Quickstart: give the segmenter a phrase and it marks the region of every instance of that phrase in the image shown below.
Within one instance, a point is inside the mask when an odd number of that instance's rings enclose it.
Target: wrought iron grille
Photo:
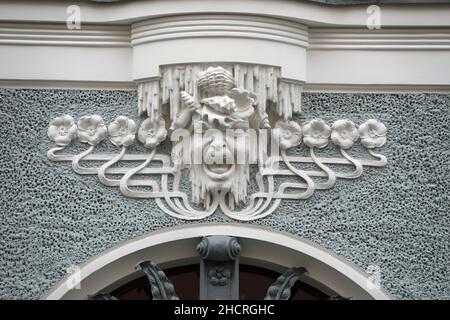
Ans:
[[[240,270],[239,257],[241,250],[241,246],[237,238],[229,236],[209,236],[203,238],[198,244],[196,248],[201,258],[200,264],[199,291],[199,298],[202,300],[239,300],[239,276]],[[140,269],[147,277],[149,289],[147,293],[154,300],[179,300],[175,287],[166,274],[159,266],[151,261],[144,261],[137,264],[136,268]],[[289,300],[292,296],[292,289],[295,284],[303,278],[308,271],[303,267],[289,268],[277,278],[268,288],[264,300]],[[121,299],[110,292],[100,292],[96,294],[88,297],[88,299],[95,300],[116,300]],[[325,299],[335,300],[348,299],[338,295],[329,297],[327,295]]]

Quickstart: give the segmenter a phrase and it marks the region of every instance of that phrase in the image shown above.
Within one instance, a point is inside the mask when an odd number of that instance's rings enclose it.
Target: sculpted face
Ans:
[[[226,137],[225,138],[220,135],[209,137],[204,137],[202,147],[203,162],[202,167],[206,175],[211,179],[217,181],[222,181],[230,178],[234,171],[236,166],[234,156],[234,150],[230,150]]]
[[[205,131],[196,133],[192,139],[194,159],[193,165],[191,165],[191,177],[193,192],[196,197],[197,202],[203,202],[208,199],[208,193],[221,192],[230,192],[236,203],[245,199],[248,179],[249,166],[247,161],[248,157],[248,150],[246,142],[246,132],[240,128],[236,130],[227,125],[222,126],[216,121],[212,121],[211,126],[200,120],[202,128],[207,127]],[[197,160],[201,159],[200,164]],[[227,124],[232,123],[226,121]]]
[[[220,67],[215,67],[199,74],[198,83],[198,94],[193,96],[185,92],[180,92],[186,110],[172,124],[172,129],[183,128],[190,128],[192,134],[189,144],[189,148],[184,153],[191,154],[190,173],[192,188],[192,199],[194,203],[203,203],[206,208],[213,195],[219,192],[228,194],[231,202],[236,204],[247,199],[247,185],[249,178],[249,157],[248,130],[254,123],[258,127],[267,125],[255,110],[255,95],[247,91],[234,88],[234,77],[230,72]]]

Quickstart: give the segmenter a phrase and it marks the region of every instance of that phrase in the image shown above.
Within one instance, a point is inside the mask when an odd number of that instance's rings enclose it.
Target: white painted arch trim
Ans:
[[[156,231],[118,245],[90,259],[79,267],[80,281],[80,289],[70,289],[69,274],[41,298],[48,300],[71,299],[84,299],[87,295],[94,294],[126,278],[130,279],[136,273],[134,269],[136,263],[145,259],[154,261],[162,266],[175,266],[177,261],[190,261],[199,255],[195,252],[195,246],[201,237],[209,235],[228,235],[238,237],[242,247],[241,260],[245,262],[268,261],[276,261],[280,268],[303,266],[307,268],[309,277],[319,281],[324,285],[343,296],[350,296],[354,299],[367,299],[388,300],[392,298],[383,288],[367,287],[369,276],[347,261],[324,248],[308,241],[287,233],[272,230],[265,227],[237,224],[198,224],[187,225]]]

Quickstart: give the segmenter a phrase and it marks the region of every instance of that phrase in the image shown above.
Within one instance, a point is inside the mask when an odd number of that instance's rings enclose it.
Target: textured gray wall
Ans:
[[[362,177],[354,181],[339,180],[332,190],[318,191],[307,201],[285,201],[273,215],[253,223],[293,233],[330,249],[364,269],[371,264],[380,265],[382,274],[382,284],[395,298],[450,298],[449,254],[450,250],[450,194],[450,96],[433,94],[333,94],[303,93],[303,113],[295,119],[302,122],[314,116],[321,117],[329,123],[341,118],[351,118],[357,125],[370,118],[378,118],[388,127],[388,142],[379,152],[387,156],[389,162],[386,168],[366,168]],[[125,199],[117,189],[104,187],[95,176],[79,176],[73,172],[69,163],[53,163],[47,160],[46,151],[54,145],[47,139],[46,132],[49,120],[54,117],[66,113],[78,118],[83,115],[98,113],[109,123],[120,113],[137,119],[136,92],[116,91],[18,90],[0,89],[0,229],[0,298],[37,298],[64,276],[67,267],[84,262],[88,258],[125,240],[162,228],[187,223],[162,214],[151,200]],[[234,222],[218,212],[203,222]],[[359,157],[369,157],[364,150],[354,146],[349,153]],[[317,154],[337,152],[331,147]],[[73,149],[81,150],[86,147],[78,143]],[[103,143],[109,151],[114,147],[110,144]],[[135,151],[142,150],[141,146],[135,146]]]

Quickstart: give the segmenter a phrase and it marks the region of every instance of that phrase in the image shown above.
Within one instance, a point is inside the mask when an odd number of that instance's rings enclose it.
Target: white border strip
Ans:
[[[450,28],[418,29],[397,29],[399,28],[374,30],[356,28],[349,28],[345,29],[339,28],[334,29],[326,28],[309,28],[309,49],[312,50],[450,50]]]
[[[82,47],[86,46],[95,47],[130,47],[130,26],[96,25],[83,25],[81,29],[77,29],[71,30],[67,28],[66,24],[48,24],[26,23],[0,23],[0,45],[57,46],[75,46]]]
[[[433,93],[450,94],[450,85],[404,85],[394,84],[390,85],[370,84],[313,84],[305,83],[301,92],[347,93],[384,93],[388,94],[403,93]],[[113,82],[91,81],[70,81],[48,80],[0,80],[0,88],[15,89],[49,89],[98,90],[122,90],[133,91],[137,89],[138,82]]]
[[[85,90],[122,90],[133,91],[137,90],[137,83],[133,82],[114,82],[92,81],[81,81],[37,80],[0,80],[0,88],[17,89],[56,89],[54,90],[62,89]]]
[[[369,84],[310,84],[306,83],[303,87],[303,92],[314,92],[337,93],[384,93],[388,94],[403,93],[435,93],[450,94],[450,85],[403,85],[395,84],[391,85]]]

